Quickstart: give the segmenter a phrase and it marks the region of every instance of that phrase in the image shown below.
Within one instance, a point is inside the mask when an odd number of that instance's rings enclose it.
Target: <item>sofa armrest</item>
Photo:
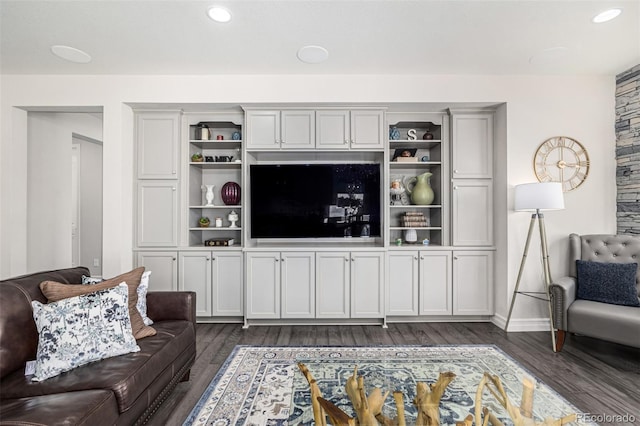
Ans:
[[[196,293],[188,291],[157,291],[147,293],[147,311],[148,317],[154,321],[171,320],[186,320],[192,322],[195,328],[196,318]]]
[[[577,282],[576,278],[569,276],[557,279],[550,285],[549,289],[553,311],[554,327],[560,330],[568,330],[567,315],[567,311],[570,305],[575,301],[577,293]]]

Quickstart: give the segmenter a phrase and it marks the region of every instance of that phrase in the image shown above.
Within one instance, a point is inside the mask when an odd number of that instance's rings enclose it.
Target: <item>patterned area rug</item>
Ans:
[[[363,376],[367,391],[376,386],[389,391],[401,390],[404,395],[407,424],[415,423],[416,410],[412,403],[417,382],[435,383],[440,372],[453,371],[457,376],[449,385],[441,401],[440,412],[442,424],[454,424],[473,412],[476,391],[484,372],[498,375],[513,404],[519,406],[524,376],[537,382],[534,395],[534,419],[541,421],[548,417],[559,418],[578,411],[575,407],[527,371],[497,347],[490,345],[464,345],[458,346],[296,347],[271,347],[237,346],[225,362],[183,425],[199,425],[313,425],[313,420],[308,383],[297,367],[298,362],[305,363],[316,379],[325,398],[353,416],[353,411],[344,389],[344,384],[357,365],[359,374]],[[506,425],[513,425],[508,416],[486,389],[482,402]],[[395,418],[396,412],[393,398],[388,396],[382,413]]]

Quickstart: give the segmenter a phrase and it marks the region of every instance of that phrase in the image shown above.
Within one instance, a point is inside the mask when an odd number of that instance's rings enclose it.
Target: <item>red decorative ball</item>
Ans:
[[[241,197],[240,185],[235,182],[227,182],[222,186],[221,193],[221,198],[223,202],[227,205],[237,205],[240,203]]]

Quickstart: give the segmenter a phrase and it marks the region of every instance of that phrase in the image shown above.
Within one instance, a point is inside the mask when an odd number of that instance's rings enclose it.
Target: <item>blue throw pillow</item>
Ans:
[[[577,298],[582,299],[619,305],[640,307],[640,301],[638,297],[636,286],[636,275],[638,267],[638,263],[608,263],[577,260]]]

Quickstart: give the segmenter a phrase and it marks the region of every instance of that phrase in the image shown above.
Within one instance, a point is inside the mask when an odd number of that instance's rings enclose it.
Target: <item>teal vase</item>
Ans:
[[[430,205],[434,199],[434,192],[429,183],[429,179],[433,174],[429,172],[426,172],[418,176],[412,178],[407,181],[405,185],[406,189],[410,194],[412,203],[416,205]]]

